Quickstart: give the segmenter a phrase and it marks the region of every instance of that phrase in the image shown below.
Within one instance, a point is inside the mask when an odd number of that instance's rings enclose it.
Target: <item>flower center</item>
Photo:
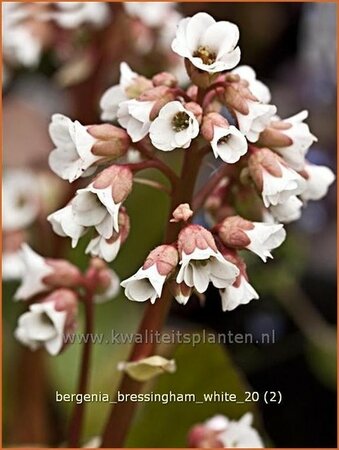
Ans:
[[[210,50],[209,47],[205,46],[199,46],[198,48],[193,54],[194,57],[200,57],[204,64],[209,65],[213,64],[216,60],[216,53]]]
[[[218,140],[218,145],[220,145],[227,144],[228,142],[231,138],[231,134],[229,134],[223,137]]]
[[[172,127],[174,131],[179,132],[184,130],[188,128],[189,124],[189,119],[190,119],[189,115],[185,112],[184,111],[180,111],[173,117],[172,122]]]

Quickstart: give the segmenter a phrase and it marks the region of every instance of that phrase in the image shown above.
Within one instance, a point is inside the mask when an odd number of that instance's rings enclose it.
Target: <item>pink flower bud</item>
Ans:
[[[159,112],[163,106],[175,99],[175,95],[169,87],[163,86],[158,86],[150,89],[140,96],[139,100],[144,101],[153,101],[155,102],[151,110],[150,115],[150,120],[154,120],[158,116]]]
[[[172,87],[172,88],[177,86],[178,82],[175,76],[170,73],[166,72],[162,72],[160,73],[155,75],[152,79],[154,86],[163,86]]]
[[[143,269],[146,270],[155,264],[157,269],[158,273],[163,276],[167,276],[175,269],[178,264],[178,252],[174,246],[170,245],[161,245],[152,250],[147,257],[143,266]]]
[[[203,111],[201,107],[198,103],[192,102],[187,102],[189,103],[185,103],[185,108],[193,113],[197,120],[198,120],[199,124],[201,123]]]
[[[190,205],[187,203],[183,203],[185,204],[180,204],[174,211],[172,215],[174,217],[169,221],[172,222],[178,222],[182,221],[186,222],[192,217],[193,213],[194,212],[190,209]]]
[[[260,150],[254,152],[249,158],[248,163],[249,172],[259,191],[263,191],[263,170],[275,177],[282,177],[283,172],[282,171],[281,164],[285,165],[282,159],[268,148],[261,148]]]
[[[112,190],[112,198],[115,204],[123,202],[128,196],[132,189],[133,183],[133,176],[131,171],[128,167],[120,165],[112,165],[106,169],[101,172],[95,179],[92,186],[96,189],[105,189],[111,186]]]
[[[81,274],[78,268],[72,264],[65,260],[59,259],[50,259],[48,258],[44,261],[52,268],[53,272],[51,274],[46,276],[42,279],[43,283],[50,287],[66,287],[70,288],[75,287],[80,284],[79,283],[81,279]]]
[[[274,121],[260,134],[259,138],[258,145],[271,148],[278,147],[286,147],[292,145],[293,141],[290,137],[282,131],[292,128],[292,124],[282,121]]]
[[[251,241],[246,234],[244,230],[249,230],[254,228],[254,226],[251,222],[244,219],[239,216],[227,217],[221,224],[220,224],[215,228],[218,230],[218,234],[221,240],[225,245],[230,246],[236,248],[244,248],[249,245]]]
[[[189,225],[182,230],[179,235],[178,240],[178,249],[180,254],[184,253],[188,255],[192,254],[196,249],[203,250],[209,248],[214,251],[218,251],[212,234],[208,230],[203,227],[199,225]]]
[[[129,137],[127,133],[124,129],[116,127],[112,125],[108,124],[103,124],[99,125],[92,125],[87,128],[88,133],[92,135],[96,140],[92,148],[92,153],[97,156],[102,156],[111,158],[116,159],[122,156],[126,153],[129,148],[131,142]]]
[[[248,115],[250,111],[248,105],[248,101],[257,101],[257,99],[246,86],[239,82],[227,83],[223,92],[223,99],[222,97],[223,102],[232,109],[237,111],[244,115]]]
[[[201,132],[204,138],[209,142],[213,140],[214,134],[214,127],[216,126],[224,128],[228,128],[229,126],[227,119],[226,119],[218,113],[214,112],[211,112],[204,116],[201,129]]]

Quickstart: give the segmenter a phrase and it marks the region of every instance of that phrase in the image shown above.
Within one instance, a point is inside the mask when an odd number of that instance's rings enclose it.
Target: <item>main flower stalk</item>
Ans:
[[[127,401],[116,403],[113,407],[103,433],[102,447],[107,448],[116,448],[123,447],[125,442],[136,407],[136,403]],[[184,160],[179,181],[173,193],[170,209],[169,218],[172,212],[179,204],[192,201],[194,189],[201,164],[204,155],[197,146],[192,146],[189,151],[185,152]],[[161,331],[165,323],[173,298],[169,289],[166,285],[162,295],[154,305],[148,304],[145,310],[143,318],[139,327],[138,334],[145,335],[145,331]],[[153,355],[155,351],[155,343],[146,341],[141,343],[135,343],[129,358],[130,362]],[[143,383],[134,380],[125,373],[118,389],[120,393],[126,394],[139,393],[143,387]],[[163,243],[168,244],[176,240],[179,231],[181,226],[180,223],[172,223],[168,221],[168,224]]]

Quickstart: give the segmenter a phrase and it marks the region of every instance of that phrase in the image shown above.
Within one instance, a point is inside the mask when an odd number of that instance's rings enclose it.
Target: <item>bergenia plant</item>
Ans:
[[[92,333],[95,304],[114,297],[119,289],[118,277],[109,266],[114,261],[129,235],[130,221],[126,200],[133,192],[134,183],[141,181],[169,196],[170,204],[162,241],[146,255],[141,267],[120,283],[127,301],[147,303],[139,332],[162,330],[172,303],[176,301],[184,308],[194,294],[201,297],[211,284],[220,292],[220,308],[227,313],[260,297],[260,286],[253,287],[245,263],[246,252],[250,252],[264,263],[268,262],[275,250],[283,244],[286,237],[285,224],[300,218],[304,205],[325,195],[335,176],[329,168],[310,164],[306,158],[310,146],[317,140],[305,122],[308,113],[304,111],[285,119],[279,117],[268,88],[258,80],[252,67],[240,66],[239,28],[234,23],[216,20],[204,12],[179,20],[171,49],[183,59],[190,81],[189,87],[181,87],[174,73],[160,72],[149,79],[137,73],[123,61],[120,66],[120,82],[103,92],[100,104],[103,123],[85,124],[60,114],[52,115],[49,131],[55,148],[49,155],[50,168],[62,179],[77,186],[74,197],[47,218],[57,236],[69,238],[73,248],[86,236],[91,236],[85,251],[91,258],[85,273],[66,260],[43,258],[25,244],[21,249],[26,271],[14,299],[28,303],[28,309],[19,319],[15,335],[20,342],[33,350],[43,346],[53,356],[65,349],[64,335],[75,330],[78,304],[83,302],[86,312],[86,332]],[[189,445],[199,447],[264,447],[263,441],[251,424],[252,416],[246,415],[237,422],[220,415],[193,427],[189,435]],[[159,354],[153,342],[135,342],[128,360],[118,365],[123,374],[119,392],[124,393],[139,393],[148,379],[160,373],[175,371],[175,362]],[[102,447],[122,447],[131,425],[137,403],[121,402],[114,405],[100,438]],[[69,429],[69,447],[80,447],[85,405],[76,405]],[[90,343],[85,343],[80,377],[79,394],[87,391],[90,364]],[[245,194],[257,211],[250,217],[242,217],[237,206]],[[71,26],[66,5],[48,16],[67,27]],[[152,178],[141,180],[139,173],[147,169],[156,169],[168,181],[161,183]],[[78,10],[72,21],[93,17],[88,10]],[[211,171],[203,185],[198,186],[197,179],[202,169]],[[142,217],[132,217],[131,223],[137,228]],[[139,14],[138,6],[129,6],[130,14]],[[152,16],[147,16],[149,21],[157,20]]]

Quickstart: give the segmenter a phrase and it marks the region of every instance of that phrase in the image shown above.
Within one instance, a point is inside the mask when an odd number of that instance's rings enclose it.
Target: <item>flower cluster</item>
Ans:
[[[50,155],[50,166],[55,173],[71,182],[98,172],[88,186],[77,190],[75,197],[64,207],[47,217],[57,235],[71,237],[73,247],[90,228],[95,233],[85,251],[112,263],[129,232],[129,220],[126,210],[122,205],[131,191],[135,172],[159,163],[154,151],[169,152],[182,148],[184,152],[211,153],[229,172],[205,197],[201,205],[209,212],[214,224],[210,231],[202,226],[190,223],[194,211],[184,217],[176,213],[186,205],[178,205],[172,221],[184,223],[174,242],[169,245],[161,245],[152,251],[136,274],[121,283],[128,299],[141,302],[149,300],[153,303],[161,296],[166,282],[179,303],[186,304],[192,292],[204,293],[210,283],[220,291],[224,311],[231,310],[259,296],[248,280],[245,261],[238,251],[246,249],[256,254],[265,262],[272,257],[271,252],[282,244],[286,236],[283,224],[299,218],[304,202],[321,198],[335,178],[329,168],[310,165],[305,158],[308,149],[316,139],[304,122],[308,113],[303,112],[289,119],[281,120],[276,116],[277,108],[269,103],[271,96],[267,87],[257,79],[254,70],[247,66],[235,67],[240,61],[239,32],[237,26],[228,22],[217,22],[206,13],[198,13],[194,17],[181,19],[171,49],[185,59],[186,69],[193,83],[185,90],[179,87],[177,79],[170,73],[158,73],[150,80],[136,73],[125,62],[121,63],[119,84],[111,87],[103,94],[100,104],[102,120],[118,122],[119,127],[110,123],[85,126],[62,115],[53,115],[50,127],[50,135],[56,147]],[[235,190],[248,189],[250,185],[253,198],[259,194],[263,202],[256,215],[263,221],[251,221],[238,216],[229,194]],[[130,148],[139,151],[140,163],[124,163],[121,159],[126,157]],[[223,111],[227,110],[236,119],[230,124]]]
[[[15,337],[23,344],[34,350],[43,347],[52,355],[60,353],[67,343],[66,336],[75,331],[78,303],[83,300],[81,290],[90,283],[94,293],[94,302],[99,303],[109,300],[117,295],[119,288],[119,280],[116,274],[101,261],[92,260],[91,265],[86,274],[82,275],[77,267],[65,260],[59,259],[44,258],[35,252],[26,244],[22,244],[20,255],[24,268],[21,283],[15,294],[14,299],[28,303],[28,311],[19,317],[18,325],[15,331]]]

